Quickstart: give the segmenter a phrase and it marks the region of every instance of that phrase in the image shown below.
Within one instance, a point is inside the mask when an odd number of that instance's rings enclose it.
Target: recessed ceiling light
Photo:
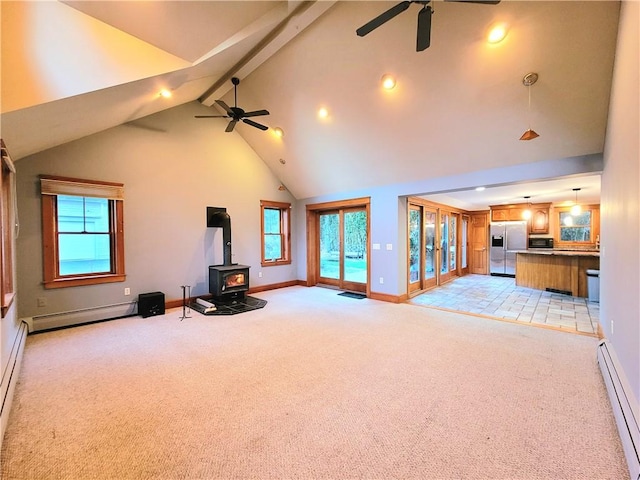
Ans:
[[[393,89],[396,85],[396,80],[394,76],[390,74],[384,74],[381,79],[382,85],[384,89],[389,90]]]
[[[480,187],[476,187],[475,190],[478,191],[484,191],[486,187],[482,186],[478,186]]]
[[[501,42],[507,36],[508,32],[508,25],[505,23],[498,23],[491,26],[488,33],[487,37],[487,41],[492,44],[495,44]]]
[[[169,98],[172,96],[172,92],[170,90],[166,89],[162,89],[159,93],[159,97],[160,96],[164,98]]]
[[[328,108],[322,107],[318,110],[318,116],[321,118],[327,118],[329,114],[329,113],[327,109]]]

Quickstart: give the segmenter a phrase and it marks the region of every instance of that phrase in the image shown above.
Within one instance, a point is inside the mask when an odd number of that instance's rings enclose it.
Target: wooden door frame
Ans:
[[[489,274],[488,264],[489,265],[488,257],[489,253],[489,211],[475,212],[471,215],[471,223],[472,227],[471,232],[472,238],[470,238],[470,254],[469,265],[470,273],[479,274]],[[479,233],[475,231],[475,226],[478,227]],[[479,255],[481,264],[477,260]],[[481,252],[476,255],[477,251]]]
[[[410,297],[415,296],[437,286],[441,285],[454,278],[468,274],[471,268],[471,261],[469,247],[469,238],[470,230],[467,231],[467,267],[462,269],[461,264],[462,240],[463,217],[469,218],[469,226],[474,212],[471,212],[447,205],[434,202],[418,197],[407,197],[407,273],[409,265],[409,214],[412,205],[422,208],[423,222],[424,220],[424,210],[428,209],[436,213],[436,221],[435,228],[436,242],[435,249],[436,265],[435,285],[421,285],[422,289],[411,291],[411,287],[408,272],[406,276],[407,288],[407,293]],[[443,212],[449,215],[457,215],[456,228],[456,270],[452,273],[448,271],[444,281],[442,278],[441,267],[441,256],[442,250],[440,246],[441,233],[441,216]]]
[[[424,253],[426,239],[424,233],[424,206],[412,202],[408,202],[407,209],[407,278],[407,292],[410,297],[424,291],[424,278],[425,258]],[[419,278],[417,282],[412,283],[410,269],[411,257],[410,234],[411,225],[410,214],[412,210],[418,211],[420,216],[419,235],[419,264],[418,268]]]
[[[361,208],[365,210],[367,217],[367,270],[366,293],[368,298],[370,295],[371,250],[370,245],[371,240],[370,229],[370,197],[361,197],[347,200],[309,204],[306,205],[307,257],[307,286],[313,286],[318,284],[319,278],[319,219],[320,213],[328,211]]]
[[[459,270],[460,276],[468,275],[470,271],[470,257],[469,253],[470,243],[469,239],[471,220],[471,215],[467,213],[462,213],[460,216],[459,241],[459,265],[460,263]],[[462,267],[462,260],[463,236],[465,241],[466,261],[466,267]],[[465,219],[467,227],[466,236],[463,235],[464,231]]]
[[[458,264],[459,266],[458,258],[456,258],[456,270],[451,272],[450,267],[449,256],[450,248],[449,241],[451,237],[450,229],[451,225],[451,220],[456,213],[447,208],[438,209],[438,224],[441,228],[443,223],[442,218],[443,214],[447,216],[447,231],[448,235],[447,242],[447,256],[446,254],[447,269],[447,273],[442,273],[441,267],[438,270],[438,280],[437,284],[441,285],[450,281],[459,276],[458,271]],[[455,235],[456,241],[456,256],[458,256],[458,233],[457,231],[459,222],[456,219],[456,231]],[[439,260],[442,261],[442,249],[440,246],[438,249],[440,253]],[[440,239],[439,245],[441,245],[442,232],[441,230],[438,238]]]

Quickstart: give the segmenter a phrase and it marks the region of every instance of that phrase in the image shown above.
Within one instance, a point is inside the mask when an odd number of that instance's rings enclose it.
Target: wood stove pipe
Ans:
[[[232,265],[231,230],[231,222],[229,214],[226,212],[226,208],[211,207],[207,207],[207,227],[219,227],[223,229],[223,247],[224,265],[227,266]]]

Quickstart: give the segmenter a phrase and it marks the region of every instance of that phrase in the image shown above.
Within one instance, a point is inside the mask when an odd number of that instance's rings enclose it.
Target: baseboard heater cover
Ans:
[[[26,323],[21,322],[16,336],[10,350],[7,365],[5,369],[2,373],[1,390],[0,425],[0,447],[2,446],[4,435],[8,422],[14,396],[15,389],[17,384],[22,362],[28,329]]]
[[[88,323],[131,316],[137,314],[137,301],[117,304],[94,307],[72,311],[48,314],[21,319],[29,325],[29,333],[72,326]]]
[[[605,339],[598,344],[597,358],[606,386],[622,443],[630,474],[631,480],[640,480],[640,431],[637,414],[639,406],[624,375],[620,376],[621,370],[614,351],[610,343]]]

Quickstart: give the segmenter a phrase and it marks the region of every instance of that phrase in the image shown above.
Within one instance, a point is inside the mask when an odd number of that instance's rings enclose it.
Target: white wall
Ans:
[[[639,89],[639,32],[640,3],[636,1],[626,1],[622,4],[604,159],[605,166],[602,178],[601,209],[601,255],[600,292],[601,324],[606,336],[613,346],[637,401],[640,397],[640,183],[639,112],[640,108]]]
[[[222,229],[206,227],[206,206],[225,207],[231,217],[233,262],[250,265],[250,286],[267,285],[296,280],[295,264],[262,268],[260,264],[260,199],[295,203],[288,191],[278,191],[280,183],[262,161],[237,133],[225,133],[226,120],[198,120],[193,115],[209,113],[209,109],[196,102],[186,104],[16,161],[21,231],[17,246],[17,265],[20,317],[27,317],[114,304],[135,300],[140,292],[163,291],[167,300],[182,299],[181,285],[191,285],[191,295],[208,294],[208,266],[222,263]],[[45,174],[124,183],[125,260],[127,280],[123,283],[45,290],[42,286],[42,254],[39,174]],[[37,297],[45,298],[47,307],[37,307]],[[131,296],[124,296],[124,287],[131,287]],[[295,237],[291,248],[295,251]]]

